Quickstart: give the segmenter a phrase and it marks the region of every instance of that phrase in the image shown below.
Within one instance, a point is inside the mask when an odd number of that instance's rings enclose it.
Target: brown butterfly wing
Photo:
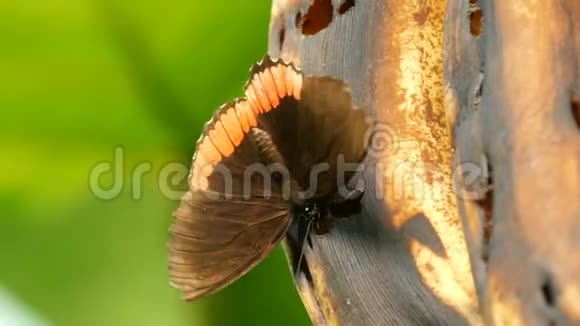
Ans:
[[[172,284],[181,290],[186,300],[191,300],[214,293],[237,280],[268,255],[284,236],[290,224],[290,220],[285,206],[276,207],[259,200],[243,201],[233,204],[217,200],[209,200],[200,192],[186,194],[181,206],[174,215],[175,219],[171,227],[170,250],[170,271]]]
[[[291,222],[286,201],[283,197],[282,185],[274,180],[270,186],[265,186],[264,179],[268,175],[258,173],[243,175],[250,165],[261,164],[262,152],[255,142],[250,133],[252,126],[256,125],[255,115],[245,101],[237,101],[221,108],[207,126],[205,132],[198,142],[196,154],[193,161],[190,183],[190,191],[183,197],[181,205],[175,213],[170,230],[169,257],[170,274],[172,284],[181,290],[185,299],[190,300],[211,294],[238,279],[268,255],[284,236]]]
[[[185,299],[193,299],[210,294],[226,286],[240,277],[264,258],[284,236],[291,222],[288,207],[288,192],[284,187],[287,183],[274,180],[266,185],[264,178],[272,178],[268,173],[245,175],[249,168],[264,162],[265,158],[281,158],[274,161],[284,164],[301,189],[308,189],[310,171],[315,164],[329,164],[329,170],[318,177],[317,196],[331,195],[337,188],[337,158],[340,153],[346,162],[359,163],[365,154],[368,123],[363,112],[353,108],[350,93],[343,82],[323,77],[303,77],[301,73],[286,63],[272,61],[267,57],[253,68],[251,77],[246,87],[246,99],[228,104],[218,110],[198,142],[191,170],[190,191],[183,199],[180,207],[175,214],[171,229],[170,252],[170,271],[172,283],[182,290]]]
[[[344,82],[327,77],[305,77],[290,65],[279,62],[273,62],[266,57],[263,62],[253,68],[254,76],[246,87],[246,94],[252,106],[261,106],[263,113],[258,116],[258,126],[270,134],[273,142],[283,157],[292,175],[303,189],[310,187],[310,172],[315,165],[327,165],[328,170],[318,175],[316,190],[316,197],[324,196],[334,193],[337,188],[337,167],[340,155],[345,163],[360,163],[366,154],[367,140],[370,124],[365,112],[353,106],[350,91]],[[286,91],[279,92],[280,78],[275,77],[280,74],[292,77],[283,79],[283,87]],[[252,101],[251,98],[270,99],[269,103],[264,101]],[[276,92],[283,96],[278,99],[270,100]],[[346,173],[345,182],[352,173]]]

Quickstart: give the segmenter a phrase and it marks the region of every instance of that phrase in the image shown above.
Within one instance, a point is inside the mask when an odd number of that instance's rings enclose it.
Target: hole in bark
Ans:
[[[483,217],[483,234],[482,251],[481,255],[483,261],[487,263],[489,259],[489,245],[493,232],[493,174],[491,166],[488,164],[487,168],[488,174],[487,187],[485,195],[483,199],[476,201],[482,211]]]
[[[549,275],[546,275],[543,282],[542,281],[541,289],[544,300],[546,304],[550,307],[554,307],[556,304],[556,292],[552,279]]]
[[[340,6],[339,5],[338,13],[342,15],[344,14],[353,7],[354,7],[355,3],[355,0],[344,0]]]
[[[333,16],[333,8],[331,0],[314,0],[308,11],[305,16],[301,20],[301,30],[303,35],[312,35],[316,34],[324,29],[331,23]]]
[[[279,32],[279,47],[280,51],[282,50],[285,39],[286,34],[286,30],[285,27],[282,27]]]
[[[580,99],[574,94],[573,93],[571,100],[571,107],[572,115],[575,121],[577,127],[580,129]]]
[[[548,308],[547,315],[547,326],[556,326],[557,324],[556,319],[555,321],[553,313],[558,303],[558,291],[555,285],[552,276],[547,273],[543,276],[543,280],[541,286],[541,292],[544,302]]]
[[[483,31],[483,13],[481,9],[478,4],[478,0],[469,0],[470,6],[468,15],[470,23],[470,32],[473,36],[478,37]]]

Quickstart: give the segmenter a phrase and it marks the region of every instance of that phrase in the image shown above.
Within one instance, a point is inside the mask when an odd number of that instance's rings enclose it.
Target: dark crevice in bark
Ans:
[[[295,19],[295,24],[296,28],[300,29],[302,21],[302,13],[300,11],[296,14]]]
[[[540,288],[542,297],[545,304],[548,309],[547,314],[548,314],[547,321],[547,326],[555,326],[558,324],[553,315],[554,310],[553,309],[557,307],[557,290],[553,280],[553,277],[549,274],[547,272],[543,278],[542,283]]]
[[[576,124],[576,125],[580,130],[580,100],[574,93],[571,98],[571,109],[572,115]]]
[[[542,283],[541,288],[542,293],[544,300],[545,303],[550,307],[554,307],[556,304],[556,290],[554,286],[552,278],[550,275],[546,275]]]
[[[476,98],[480,99],[482,97],[483,93],[483,87],[484,75],[483,71],[480,71],[480,81],[478,87],[476,91]]]
[[[285,27],[282,27],[279,32],[279,45],[280,51],[282,50],[285,39],[286,34],[286,30]]]
[[[487,190],[484,198],[478,201],[477,202],[481,210],[483,218],[483,230],[482,251],[481,256],[483,261],[487,263],[489,259],[489,245],[493,232],[494,225],[493,224],[493,197],[494,193],[493,188],[493,174],[491,166],[488,165],[488,173]]]
[[[483,63],[480,72],[478,76],[478,83],[474,91],[473,106],[472,108],[474,112],[475,111],[479,110],[482,96],[483,96],[484,86],[484,77],[485,79],[483,68]]]

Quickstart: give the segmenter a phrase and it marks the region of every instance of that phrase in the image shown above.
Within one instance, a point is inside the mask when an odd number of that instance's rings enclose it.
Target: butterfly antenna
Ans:
[[[298,275],[298,273],[300,270],[302,261],[304,257],[304,255],[305,249],[310,232],[313,221],[314,220],[310,220],[308,223],[306,231],[304,238],[302,242],[301,250],[297,265],[295,272],[295,275]]]

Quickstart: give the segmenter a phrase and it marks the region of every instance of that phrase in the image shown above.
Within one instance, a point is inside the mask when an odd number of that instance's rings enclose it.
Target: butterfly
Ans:
[[[189,177],[189,189],[175,213],[170,229],[169,252],[169,268],[171,284],[181,290],[184,300],[192,300],[212,294],[237,280],[265,258],[285,236],[293,221],[302,218],[317,224],[332,215],[340,215],[340,206],[346,197],[337,195],[355,171],[343,171],[342,163],[360,163],[365,156],[370,122],[364,111],[353,106],[349,89],[344,82],[328,77],[306,76],[291,64],[267,57],[251,68],[249,80],[245,87],[245,96],[220,107],[206,125],[197,143]]]

